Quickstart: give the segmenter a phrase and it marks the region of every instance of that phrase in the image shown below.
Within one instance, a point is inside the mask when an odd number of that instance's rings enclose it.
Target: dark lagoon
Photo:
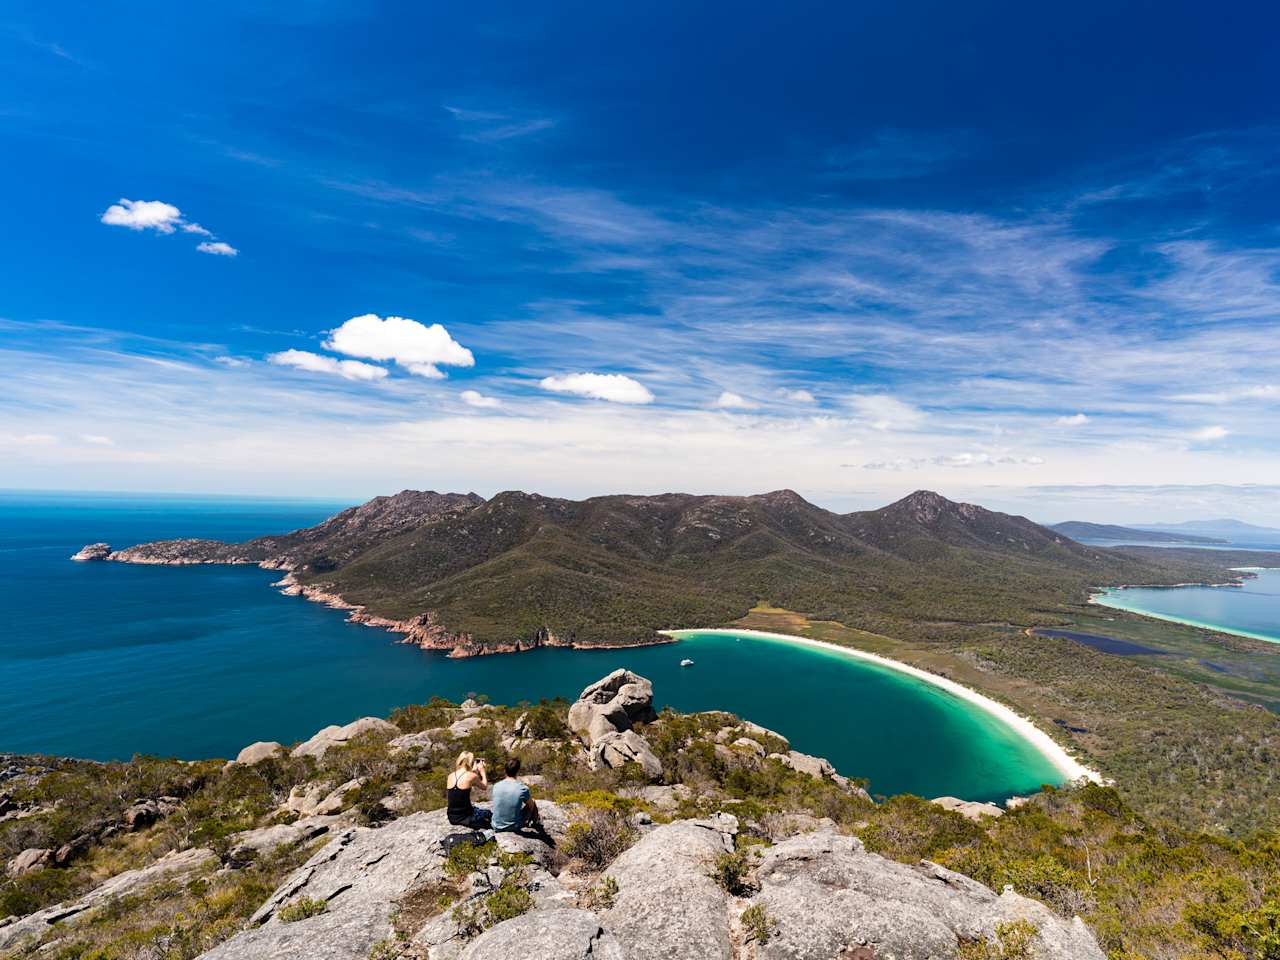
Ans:
[[[456,700],[478,693],[502,703],[575,696],[584,686],[620,665],[652,678],[658,701],[681,710],[723,709],[785,733],[796,749],[828,757],[846,775],[868,778],[872,791],[997,800],[1063,779],[1053,763],[1006,724],[945,690],[881,666],[820,649],[722,632],[696,632],[675,644],[620,651],[537,650],[532,653],[457,660],[398,644],[384,631],[348,624],[342,613],[271,589],[276,574],[253,567],[177,567],[71,562],[69,556],[86,542],[102,540],[118,546],[179,535],[241,539],[313,524],[346,504],[307,501],[0,494],[0,752],[40,752],[106,759],[142,752],[192,758],[230,755],[259,738],[294,742],[319,728],[439,695]]]

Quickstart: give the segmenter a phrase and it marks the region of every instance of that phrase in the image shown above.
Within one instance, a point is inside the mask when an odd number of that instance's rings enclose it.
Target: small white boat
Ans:
[[[680,663],[680,667],[689,667],[695,664],[692,659],[682,659]]]

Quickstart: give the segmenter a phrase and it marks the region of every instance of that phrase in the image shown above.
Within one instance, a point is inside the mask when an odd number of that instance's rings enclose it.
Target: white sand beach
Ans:
[[[979,707],[1012,729],[1041,753],[1061,772],[1067,781],[1088,780],[1099,783],[1107,782],[1101,774],[1081,763],[1031,720],[1022,716],[1009,707],[955,681],[891,658],[832,643],[799,636],[746,629],[709,629],[705,630],[671,630],[662,632],[672,636],[693,633],[712,633],[735,634],[778,640],[819,648],[856,659],[872,662],[905,674],[945,690],[955,696]]]

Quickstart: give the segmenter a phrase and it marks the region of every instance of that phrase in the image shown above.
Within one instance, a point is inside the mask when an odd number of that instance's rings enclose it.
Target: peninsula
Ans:
[[[1083,608],[1096,588],[1124,584],[1218,582],[1240,577],[1212,557],[1170,557],[1086,546],[1031,521],[920,491],[882,509],[837,515],[784,490],[753,496],[610,496],[574,501],[512,491],[485,500],[477,495],[406,491],[345,510],[318,526],[234,544],[193,538],[161,541],[115,550],[105,544],[89,544],[75,558],[149,564],[250,563],[285,572],[284,590],[351,611],[351,620],[401,633],[406,641],[459,656],[521,651],[543,646],[618,646],[663,642],[662,629],[736,622],[761,601],[881,634],[911,633],[941,640],[975,635],[998,623],[1029,627],[1060,624],[1064,613]]]

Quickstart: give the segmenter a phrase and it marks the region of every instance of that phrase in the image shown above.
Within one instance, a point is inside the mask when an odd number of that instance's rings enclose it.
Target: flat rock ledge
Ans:
[[[998,894],[975,881],[926,861],[910,867],[867,852],[858,839],[838,833],[829,821],[816,821],[816,829],[783,840],[754,857],[753,890],[738,898],[727,893],[708,876],[716,857],[734,850],[738,821],[727,815],[641,827],[641,837],[602,874],[617,885],[611,905],[584,909],[570,886],[561,886],[550,849],[533,836],[498,835],[502,849],[529,853],[528,882],[533,908],[467,940],[446,910],[397,942],[394,921],[401,900],[445,880],[440,840],[455,830],[438,811],[411,815],[380,828],[344,829],[278,888],[253,916],[254,925],[203,956],[209,960],[367,960],[383,941],[402,943],[410,956],[432,960],[710,960],[834,960],[957,960],[962,943],[996,938],[999,924],[1027,919],[1038,931],[1031,948],[1031,960],[1106,960],[1090,932],[1079,919],[1063,920],[1038,902],[1008,891]],[[756,905],[764,909],[773,930],[768,942],[745,942],[740,916]],[[324,911],[297,922],[281,921],[280,909],[304,897],[325,904]],[[470,878],[471,896],[483,896],[500,882],[500,868],[492,866]],[[561,835],[572,815],[544,800],[552,836]]]
[[[38,938],[56,924],[77,922],[91,911],[121,897],[138,893],[160,882],[193,875],[216,867],[219,859],[211,850],[199,848],[169,854],[146,867],[125,872],[111,878],[77,900],[52,906],[19,919],[0,920],[0,951],[5,951],[29,938]]]

